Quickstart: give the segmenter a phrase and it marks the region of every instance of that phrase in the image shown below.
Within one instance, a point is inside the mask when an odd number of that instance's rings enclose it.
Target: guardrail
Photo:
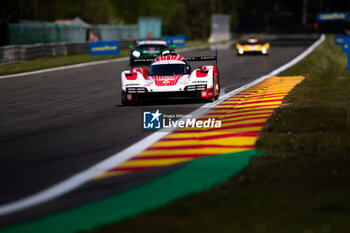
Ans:
[[[89,53],[89,47],[88,42],[82,42],[80,43],[53,43],[45,44],[23,45],[13,45],[0,47],[0,64],[12,63],[13,62],[29,60],[41,58],[46,58],[51,57],[72,55],[76,54],[80,54]],[[131,40],[123,40],[119,41],[120,49],[124,49],[128,47],[132,42]]]

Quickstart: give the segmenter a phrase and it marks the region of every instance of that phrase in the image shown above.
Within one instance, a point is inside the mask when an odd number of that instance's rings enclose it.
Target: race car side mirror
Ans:
[[[162,56],[164,56],[170,54],[170,51],[168,50],[166,50],[162,52]]]

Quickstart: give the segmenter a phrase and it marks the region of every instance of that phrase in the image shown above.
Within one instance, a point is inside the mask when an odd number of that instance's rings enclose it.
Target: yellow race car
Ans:
[[[268,55],[269,53],[270,45],[269,43],[265,41],[260,41],[258,38],[252,37],[247,40],[248,41],[243,41],[236,43],[237,55],[243,55],[248,53],[251,54],[259,54]]]

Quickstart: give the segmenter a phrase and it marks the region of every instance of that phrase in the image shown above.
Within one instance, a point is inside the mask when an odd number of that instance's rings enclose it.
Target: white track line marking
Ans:
[[[18,77],[32,75],[49,72],[51,72],[76,68],[84,67],[94,65],[104,64],[116,62],[126,61],[130,58],[126,57],[122,57],[122,58],[113,59],[100,61],[89,62],[72,65],[70,65],[58,67],[46,69],[34,71],[21,73],[8,75],[0,76],[0,79],[4,79]]]
[[[160,130],[148,136],[140,141],[100,162],[86,170],[74,175],[67,179],[42,191],[22,199],[6,204],[0,206],[0,216],[13,213],[51,200],[69,192],[81,185],[87,182],[92,178],[103,173],[124,162],[141,152],[160,139],[170,133],[169,131]],[[224,101],[226,99],[261,82],[270,77],[276,75],[292,66],[301,60],[309,54],[325,40],[325,35],[322,35],[316,42],[301,54],[291,61],[268,74],[260,77],[253,81],[220,97],[219,100],[212,103],[205,104],[190,114],[195,117],[199,117],[207,112],[209,108],[212,108]]]

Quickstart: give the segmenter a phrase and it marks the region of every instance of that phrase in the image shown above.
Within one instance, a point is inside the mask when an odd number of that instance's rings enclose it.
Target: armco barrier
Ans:
[[[69,55],[87,53],[88,51],[88,43],[62,43],[54,44],[56,43],[45,44],[23,45],[13,45],[0,47],[0,63],[9,63],[19,61],[30,60],[39,58],[43,58],[59,56],[65,56]]]
[[[58,24],[50,22],[43,22],[27,21],[22,23],[12,23],[8,25],[9,29],[9,35],[10,45],[26,45],[40,43],[78,43],[86,41],[87,29],[80,25],[74,25]]]
[[[89,53],[89,49],[88,42],[84,42],[80,43],[55,43],[45,44],[23,45],[13,45],[0,47],[0,64],[10,63],[18,61],[32,60],[32,59],[53,57],[60,56],[65,56],[69,55]],[[128,48],[128,46],[133,42],[130,40],[123,40],[119,42],[120,49]]]
[[[8,24],[10,45],[27,45],[41,43],[81,43],[86,41],[89,30],[83,26],[71,24],[62,24],[46,22],[25,21],[27,22]],[[136,23],[135,25],[95,25],[93,30],[100,40],[113,40],[117,39],[122,40],[134,40],[139,38],[139,27]]]

